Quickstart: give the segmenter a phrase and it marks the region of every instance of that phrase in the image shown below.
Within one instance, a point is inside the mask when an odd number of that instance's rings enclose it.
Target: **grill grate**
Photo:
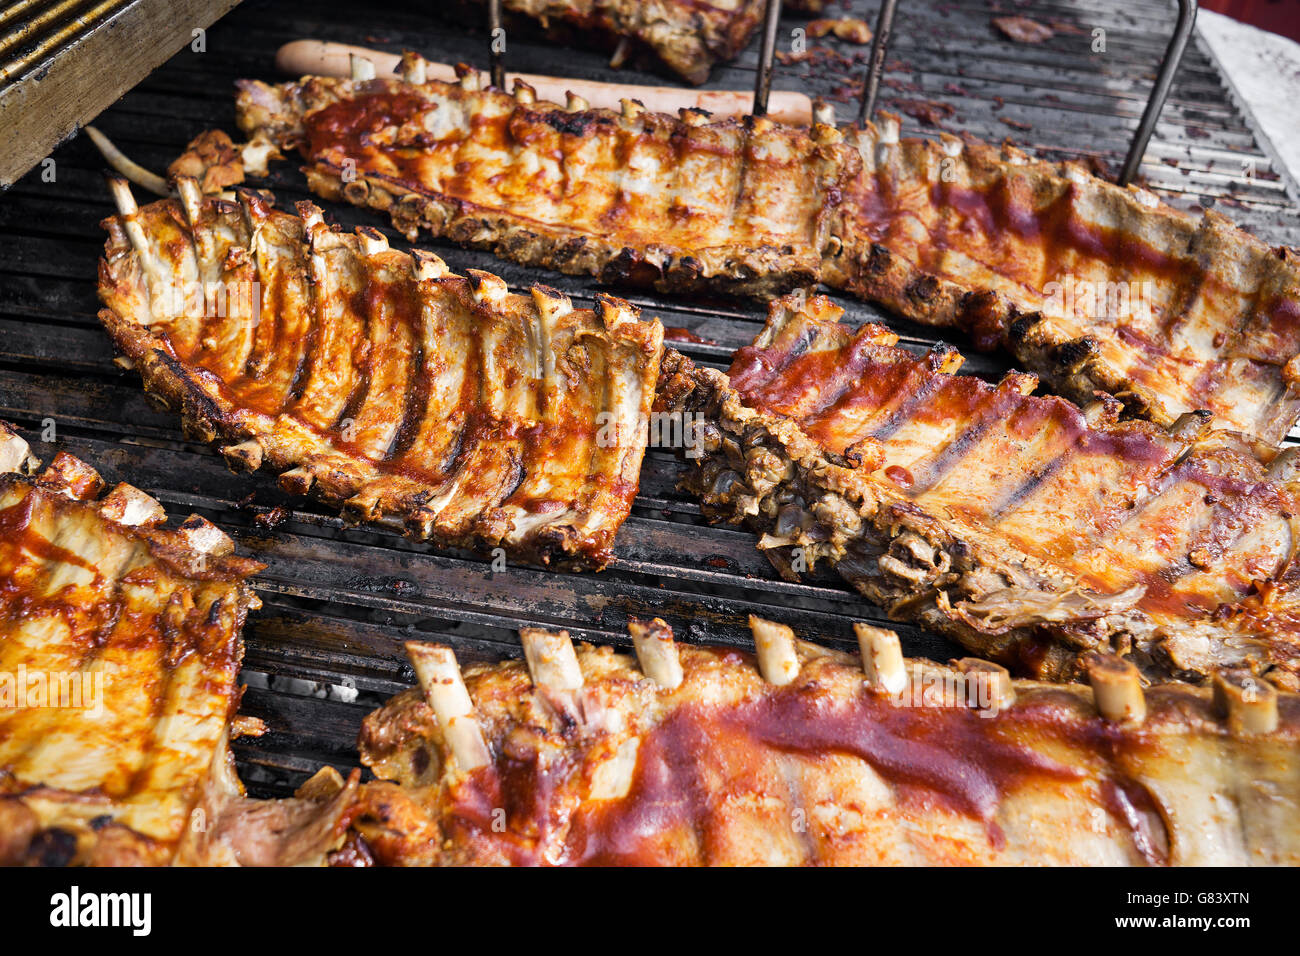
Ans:
[[[255,795],[283,794],[324,762],[345,770],[356,764],[355,737],[362,716],[390,694],[415,682],[400,645],[414,636],[453,644],[462,662],[519,654],[515,629],[528,625],[566,627],[578,638],[624,645],[627,616],[663,615],[683,639],[748,644],[745,615],[756,611],[834,645],[852,647],[850,621],[881,617],[830,573],[796,586],[780,580],[754,547],[750,533],[703,525],[697,504],[674,489],[677,464],[666,452],[649,452],[633,514],[619,536],[615,562],[601,575],[565,575],[521,567],[494,574],[482,559],[462,553],[434,552],[388,532],[345,527],[332,512],[283,496],[268,475],[234,476],[212,450],[182,439],[176,416],[150,409],[134,374],[121,374],[95,318],[95,264],[104,238],[96,222],[112,212],[93,148],[80,137],[57,150],[54,181],[29,173],[0,200],[0,415],[39,439],[42,427],[53,426],[55,443],[32,442],[43,459],[62,447],[96,465],[109,481],[128,480],[157,496],[174,515],[197,511],[233,532],[241,551],[269,564],[257,583],[266,606],[248,622],[244,711],[268,722],[270,734],[235,745],[241,772]],[[881,92],[881,107],[894,111],[924,100],[952,106],[943,128],[997,141],[1007,136],[1047,156],[1093,157],[1118,170],[1170,29],[1175,5],[1157,0],[1064,0],[1027,4],[906,0],[900,4]],[[207,32],[207,53],[181,52],[96,121],[134,159],[159,171],[200,131],[215,125],[234,131],[232,81],[241,76],[271,77],[273,52],[282,43],[304,36],[416,51],[447,61],[487,51],[487,40],[388,0],[374,0],[359,32],[354,4],[329,0],[306,7],[283,0],[249,0]],[[1295,186],[1278,170],[1229,96],[1213,62],[1195,44],[1188,50],[1141,173],[1177,206],[1213,205],[1269,241],[1300,245]],[[755,306],[630,296],[650,312],[709,341],[675,344],[698,361],[718,365],[756,333],[763,313]],[[614,75],[597,55],[510,37],[509,68],[600,79],[663,82],[632,70]],[[989,17],[1012,12],[1077,26],[1044,47],[1017,46],[993,33]],[[780,65],[773,86],[831,95],[848,80],[827,66]],[[433,244],[452,267],[494,270],[519,290],[544,276],[488,256]],[[846,303],[851,319],[885,321],[918,348],[934,342],[931,332],[890,318],[861,303]],[[757,40],[737,64],[714,72],[713,87],[750,89],[757,60]],[[279,165],[270,184],[283,206],[309,195],[293,162]],[[957,650],[941,638],[903,626],[905,651],[945,659]],[[547,273],[543,279],[589,305],[595,285]],[[380,222],[364,211],[332,204],[326,212],[345,225]],[[270,533],[252,519],[281,503],[290,509],[290,519]],[[995,377],[1005,369],[994,357],[971,355],[965,371]],[[861,60],[850,70],[860,81],[867,48],[810,40]],[[1106,29],[1108,54],[1088,52],[1094,27]],[[788,49],[788,31],[804,21],[785,18],[777,49]],[[875,5],[854,1],[855,15],[874,21]],[[908,118],[910,134],[935,131]],[[1011,129],[1002,116],[1032,128]]]

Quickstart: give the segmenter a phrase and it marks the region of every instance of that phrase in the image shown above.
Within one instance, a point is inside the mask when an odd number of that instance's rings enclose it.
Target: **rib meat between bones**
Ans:
[[[1141,689],[1136,671],[1113,656],[1093,661],[1092,687],[1013,681],[998,667],[967,659],[949,667],[902,659],[896,634],[858,624],[863,659],[796,640],[789,628],[752,618],[758,658],[735,648],[676,645],[662,620],[631,627],[640,663],[607,647],[573,646],[565,633],[523,632],[528,661],[472,666],[462,679],[448,648],[407,645],[423,687],[397,696],[363,723],[361,757],[383,782],[365,785],[351,848],[360,843],[380,864],[651,865],[860,864],[1296,864],[1300,858],[1300,699],[1240,673],[1220,675],[1214,691],[1180,685]]]
[[[1168,426],[1186,411],[1211,410],[1220,424],[1277,444],[1285,437],[1300,413],[1300,255],[1284,247],[1273,249],[1212,211],[1199,218],[1169,208],[1144,189],[1115,187],[1075,165],[1034,161],[1018,150],[944,137],[939,141],[900,138],[897,118],[886,116],[878,126],[846,131],[845,140],[863,162],[848,191],[834,231],[843,249],[825,259],[822,280],[929,325],[965,330],[979,349],[1003,347],[1058,392],[1084,405],[1100,390],[1121,399],[1131,412]]]
[[[503,13],[540,22],[557,39],[566,40],[575,35],[584,44],[621,49],[627,44],[632,54],[646,53],[690,84],[705,83],[714,64],[732,59],[746,46],[763,17],[763,0],[580,0],[502,0]],[[484,23],[484,0],[455,0],[461,17],[477,24]]]
[[[254,469],[267,462],[290,492],[314,492],[353,518],[399,523],[415,536],[448,545],[505,549],[513,555],[563,567],[603,567],[636,493],[644,448],[643,427],[651,405],[662,345],[662,326],[637,320],[635,309],[618,299],[598,295],[595,311],[575,309],[567,297],[539,285],[527,296],[510,295],[503,281],[487,272],[452,275],[436,255],[398,252],[374,229],[346,235],[325,226],[319,209],[303,202],[298,217],[273,210],[261,195],[242,191],[238,203],[202,198],[193,179],[180,179],[180,197],[137,209],[123,183],[114,186],[121,214],[104,221],[110,235],[100,270],[101,320],[119,348],[136,364],[149,390],[180,410],[186,429],[205,440],[220,439],[231,466]]]
[[[408,54],[401,78],[311,79],[276,86],[244,81],[238,97],[239,125],[255,139],[301,149],[313,190],[387,211],[409,236],[422,228],[520,262],[672,291],[711,289],[767,296],[819,280],[933,325],[963,329],[980,348],[1004,347],[1060,393],[1084,403],[1099,389],[1123,400],[1133,412],[1166,426],[1184,412],[1207,408],[1228,426],[1276,444],[1300,416],[1300,270],[1294,250],[1270,248],[1212,212],[1197,218],[1172,210],[1143,189],[1114,187],[1074,165],[1033,161],[1019,151],[957,140],[900,140],[898,119],[886,115],[878,127],[797,129],[759,120],[713,123],[696,111],[674,118],[649,113],[629,101],[621,114],[536,103],[526,87],[513,96],[477,88],[471,75],[459,86],[425,81],[422,60]]]
[[[97,472],[62,452],[41,475],[25,477],[36,466],[23,439],[0,422],[0,864],[317,864],[343,840],[356,795],[357,777],[345,785],[332,771],[316,777],[298,800],[260,801],[245,799],[227,745],[241,692],[236,679],[243,650],[241,629],[249,609],[260,605],[246,579],[262,565],[233,555],[231,539],[197,515],[168,530],[160,503],[124,483],[107,492]]]
[[[829,126],[783,127],[764,119],[712,122],[702,110],[684,110],[679,118],[652,113],[628,100],[621,113],[589,109],[576,97],[567,109],[533,101],[532,89],[519,84],[514,95],[478,88],[478,74],[467,73],[459,85],[424,80],[424,60],[408,52],[403,59],[404,79],[352,80],[317,76],[278,86],[245,80],[238,96],[240,126],[254,138],[304,151],[310,187],[321,195],[389,211],[395,225],[413,241],[422,229],[527,264],[667,291],[701,289],[767,295],[816,281],[833,207],[856,156],[841,146],[839,133]]]
[[[1012,372],[997,385],[954,373],[961,357],[944,345],[921,357],[896,347],[897,337],[877,325],[854,331],[838,322],[842,311],[823,297],[778,301],[754,346],[737,351],[729,375],[698,368],[674,352],[664,363],[663,407],[707,421],[695,439],[704,452],[684,478],[713,517],[747,524],[763,534],[758,545],[790,575],[823,559],[888,613],[948,634],[982,655],[1047,679],[1078,678],[1080,654],[1093,650],[1129,655],[1149,680],[1204,680],[1219,666],[1249,666],[1291,689],[1300,687],[1300,609],[1295,598],[1300,450],[1252,446],[1237,433],[1213,430],[1205,413],[1185,415],[1168,431],[1145,421],[1116,422],[1116,402],[1099,402],[1083,410],[1060,398],[1033,397],[1034,376]]]

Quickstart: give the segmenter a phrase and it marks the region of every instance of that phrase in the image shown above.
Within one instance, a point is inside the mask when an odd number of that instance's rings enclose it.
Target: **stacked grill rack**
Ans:
[[[159,498],[174,516],[197,511],[232,533],[241,551],[269,565],[256,581],[265,606],[247,623],[244,712],[265,719],[271,733],[235,744],[241,773],[255,795],[283,795],[323,763],[345,770],[357,764],[355,741],[361,718],[386,697],[414,682],[401,643],[414,637],[451,644],[462,663],[519,655],[518,627],[567,628],[575,638],[625,646],[627,617],[663,616],[683,640],[748,645],[747,615],[752,612],[789,624],[803,636],[850,648],[852,620],[882,621],[882,615],[828,572],[794,585],[782,581],[759,553],[750,532],[707,526],[695,502],[674,488],[679,464],[668,450],[649,451],[633,513],[619,535],[615,560],[602,574],[565,574],[520,566],[496,572],[483,556],[437,551],[382,530],[346,527],[330,510],[281,494],[270,475],[234,476],[214,451],[183,438],[175,414],[151,409],[134,373],[122,373],[95,318],[95,266],[104,238],[97,221],[112,212],[97,153],[79,137],[54,152],[53,178],[38,166],[0,201],[0,416],[19,424],[44,460],[63,448],[93,464],[110,481],[127,480]],[[941,128],[996,141],[1007,137],[1045,157],[1097,159],[1118,172],[1173,26],[1176,4],[1162,0],[1049,0],[1000,8],[983,0],[904,0],[898,6],[877,108],[925,114],[916,104],[940,104]],[[273,53],[281,43],[304,37],[418,51],[433,60],[453,61],[482,50],[477,66],[487,67],[487,38],[390,0],[376,0],[359,31],[354,5],[329,0],[309,7],[280,0],[248,0],[208,31],[204,53],[183,50],[95,121],[127,154],[159,171],[200,131],[216,126],[234,132],[232,82],[239,77],[273,78]],[[1300,245],[1297,191],[1235,103],[1217,66],[1194,42],[1183,59],[1139,176],[1176,206],[1212,205],[1269,242]],[[726,366],[732,350],[752,340],[764,316],[760,306],[627,295],[669,327],[693,334],[669,343],[704,365]],[[842,121],[853,117],[869,48],[812,39],[842,56],[776,65],[772,86],[832,97]],[[609,69],[600,56],[510,35],[509,69],[615,81],[662,83],[662,77]],[[598,287],[587,280],[531,271],[489,256],[428,242],[456,271],[477,267],[500,274],[516,291],[543,280],[589,305]],[[1072,27],[1042,47],[1012,44],[990,28],[990,17],[1016,13]],[[934,344],[934,334],[855,302],[843,301],[851,321],[883,321],[916,350]],[[752,89],[758,64],[758,38],[736,63],[715,70],[710,87]],[[283,207],[309,195],[293,161],[274,166],[269,184]],[[906,653],[944,659],[959,653],[953,644],[914,628],[900,627]],[[383,227],[398,248],[409,246],[365,210],[330,203],[326,215],[335,222]],[[996,358],[972,355],[964,371],[995,378],[1006,369]],[[786,16],[777,33],[778,52],[803,19]],[[874,23],[877,4],[855,2],[848,13]],[[938,129],[905,116],[906,132],[932,136]],[[1090,52],[1093,29],[1106,30],[1106,54]]]

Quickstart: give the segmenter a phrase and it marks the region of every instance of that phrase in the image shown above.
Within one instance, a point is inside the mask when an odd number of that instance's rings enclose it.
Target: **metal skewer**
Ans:
[[[499,90],[505,90],[505,72],[503,52],[498,46],[497,41],[498,31],[502,30],[501,0],[488,0],[488,17],[491,84]]]
[[[779,25],[782,4],[781,0],[767,0],[766,6],[759,67],[755,84],[753,111],[753,116],[763,116],[767,114],[776,42],[776,36]]]
[[[1126,186],[1133,180],[1144,156],[1146,147],[1152,135],[1192,32],[1197,11],[1197,0],[1179,0],[1179,11],[1177,23],[1166,50],[1152,90],[1117,181],[1119,185]]]
[[[858,125],[863,126],[870,120],[874,112],[885,61],[888,44],[891,37],[892,27],[898,0],[882,0],[871,45],[868,71],[861,94]]]

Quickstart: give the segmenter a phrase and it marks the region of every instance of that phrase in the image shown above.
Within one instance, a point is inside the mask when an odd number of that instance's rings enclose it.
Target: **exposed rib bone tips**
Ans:
[[[529,670],[535,684],[556,690],[573,691],[581,688],[584,682],[573,644],[567,631],[552,632],[540,629],[531,628],[521,630],[520,634]]]
[[[521,79],[515,79],[513,87],[513,94],[516,101],[521,105],[531,105],[536,102],[536,92],[533,87]]]
[[[908,685],[908,677],[899,639],[895,632],[856,621],[853,626],[859,642],[863,670],[870,685],[891,694],[898,694]]]
[[[1135,665],[1119,655],[1094,653],[1084,659],[1097,710],[1105,720],[1117,723],[1141,723],[1146,718],[1146,704],[1139,673]]]
[[[1213,679],[1214,702],[1226,720],[1230,732],[1239,735],[1268,734],[1276,730],[1279,722],[1277,692],[1273,685],[1263,678],[1244,670],[1233,669],[1217,671]]]
[[[683,681],[683,671],[671,628],[661,619],[656,618],[648,622],[635,620],[629,621],[628,628],[633,639],[636,655],[641,669],[646,676],[665,689],[676,689]]]
[[[187,547],[198,553],[214,557],[220,557],[234,553],[234,541],[214,524],[197,515],[192,515],[179,525],[177,532]]]
[[[308,467],[300,466],[289,470],[281,474],[278,479],[278,483],[282,489],[291,494],[302,495],[307,495],[315,481],[315,476]]]
[[[425,60],[417,55],[404,55],[401,62],[401,68],[404,81],[412,85],[424,85],[427,79]]]
[[[1173,437],[1193,443],[1198,438],[1209,428],[1213,419],[1212,413],[1202,410],[1182,413],[1168,428],[1168,433]]]
[[[161,504],[151,496],[129,484],[120,483],[100,502],[100,512],[104,517],[123,525],[150,528],[163,524],[166,520],[166,513]],[[0,471],[11,470],[0,467]]]
[[[0,474],[9,473],[27,473],[36,467],[36,460],[31,456],[29,444],[20,436],[0,422]]]
[[[794,632],[789,627],[751,615],[748,619],[754,640],[760,673],[767,682],[779,686],[791,683],[798,675],[800,667],[796,651]]]
[[[198,220],[176,199],[160,201],[124,217],[111,217],[99,290],[106,307],[98,317],[145,380],[147,392],[181,414],[191,436],[218,444],[231,467],[243,471],[271,464],[288,493],[315,496],[357,518],[402,528],[418,538],[486,552],[500,546],[516,556],[561,569],[601,567],[611,558],[615,533],[629,512],[646,443],[632,423],[650,415],[662,352],[662,326],[635,320],[634,309],[577,309],[553,289],[513,296],[504,280],[483,271],[457,276],[433,253],[394,251],[384,233],[368,226],[346,231],[326,226],[320,208],[305,201],[293,217],[244,192],[240,204],[202,197]],[[211,306],[199,310],[169,290],[201,287]],[[479,410],[502,425],[481,430]],[[617,411],[618,429],[611,435],[605,415]],[[210,276],[232,280],[214,288]],[[123,189],[122,207],[134,209]]]
[[[975,658],[963,658],[957,662],[958,669],[970,679],[980,682],[983,686],[976,688],[979,692],[976,699],[981,706],[998,713],[1009,708],[1015,703],[1016,693],[1010,675],[1006,668],[986,660]],[[968,690],[967,701],[972,700]]]
[[[358,226],[356,231],[361,251],[364,255],[371,256],[381,253],[389,249],[389,244],[387,239],[383,234],[373,227],[365,226]]]
[[[127,182],[124,178],[116,176],[106,176],[106,181],[116,208],[122,216],[132,216],[137,212],[138,208]]]
[[[429,705],[433,709],[451,752],[462,770],[470,771],[490,763],[490,755],[454,654],[450,648],[418,642],[407,642],[405,647]]]
[[[188,175],[176,178],[176,188],[188,223],[193,227],[198,221],[200,216],[203,196],[198,181]]]
[[[474,269],[467,269],[466,274],[476,301],[486,305],[496,305],[503,301],[509,293],[507,284],[500,278],[490,273]]]
[[[443,278],[449,274],[449,269],[445,262],[438,256],[425,250],[414,249],[411,253],[415,266],[415,276],[419,281],[434,280]]]
[[[222,447],[220,451],[228,466],[234,471],[254,471],[261,467],[263,459],[263,448],[258,441],[252,439],[233,445]]]
[[[376,75],[376,70],[374,62],[364,57],[350,54],[351,78],[353,82],[362,82],[374,79]]]

